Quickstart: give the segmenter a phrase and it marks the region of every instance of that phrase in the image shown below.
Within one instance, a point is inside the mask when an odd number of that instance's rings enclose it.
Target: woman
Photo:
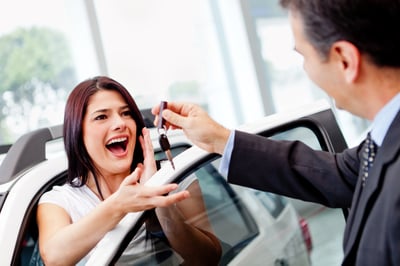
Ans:
[[[39,229],[39,244],[41,256],[46,265],[69,265],[82,264],[89,259],[91,251],[107,232],[114,228],[127,213],[141,211],[159,207],[165,207],[188,198],[190,193],[186,190],[168,194],[177,188],[177,184],[170,184],[157,187],[151,187],[143,185],[156,171],[153,149],[148,130],[144,127],[144,123],[140,112],[128,91],[119,83],[107,77],[97,77],[79,83],[71,93],[66,104],[64,122],[64,128],[65,148],[68,160],[68,172],[67,183],[62,186],[56,186],[50,191],[43,195],[38,205],[37,218]],[[206,243],[218,244],[215,239],[210,238],[210,234],[204,234]]]

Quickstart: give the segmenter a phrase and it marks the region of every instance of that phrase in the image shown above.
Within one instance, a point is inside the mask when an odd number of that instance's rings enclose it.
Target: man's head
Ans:
[[[347,41],[355,45],[361,54],[368,56],[372,62],[378,66],[400,67],[400,34],[398,34],[398,27],[400,24],[400,0],[280,0],[281,5],[292,12],[296,12],[301,16],[304,23],[304,34],[308,40],[322,56],[327,56],[330,48],[334,42],[342,40]]]
[[[348,111],[355,115],[372,120],[380,109],[393,97],[400,91],[400,36],[397,32],[397,25],[400,25],[400,0],[280,0],[282,6],[288,9],[295,42],[295,50],[303,56],[303,66],[310,79],[334,99],[337,107]]]

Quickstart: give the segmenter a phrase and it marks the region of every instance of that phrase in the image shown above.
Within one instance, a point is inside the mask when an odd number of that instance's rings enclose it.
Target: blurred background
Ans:
[[[324,98],[333,103],[325,94],[309,81],[302,68],[302,59],[293,49],[294,45],[286,13],[279,7],[279,0],[58,0],[15,0],[0,2],[0,145],[11,144],[23,133],[42,127],[62,123],[64,106],[68,94],[78,82],[97,75],[108,75],[127,87],[141,108],[151,107],[162,100],[195,102],[205,107],[213,118],[228,127],[234,127],[261,117],[315,101]],[[356,118],[342,111],[335,110],[338,119],[348,144],[352,145],[368,125],[367,121]]]
[[[281,112],[325,98],[331,104],[349,146],[357,145],[370,123],[335,108],[333,101],[322,91],[310,82],[302,68],[302,58],[293,50],[294,46],[286,12],[279,7],[279,0],[66,0],[14,0],[0,2],[0,149],[5,153],[9,146],[24,133],[38,128],[62,123],[65,103],[70,91],[81,81],[99,75],[108,75],[126,86],[142,109],[152,107],[162,100],[195,102],[205,107],[212,117],[227,127],[232,128],[270,114]],[[342,256],[341,245],[344,223],[341,211],[295,203],[301,215],[309,221],[314,244],[313,259],[314,265],[339,265]]]

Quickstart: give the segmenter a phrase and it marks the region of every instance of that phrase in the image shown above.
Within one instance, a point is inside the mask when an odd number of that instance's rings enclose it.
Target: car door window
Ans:
[[[259,232],[254,219],[239,196],[218,172],[216,167],[218,166],[220,159],[216,159],[199,166],[181,177],[178,181],[181,185],[188,179],[196,181],[200,188],[201,192],[200,200],[197,204],[204,204],[205,208],[205,213],[199,213],[194,215],[200,219],[205,219],[210,223],[213,234],[218,238],[222,253],[221,262],[227,263],[241,251]],[[160,264],[169,262],[177,266],[182,259],[179,254],[174,254],[174,250],[162,231],[152,235],[153,239],[149,240],[153,242],[148,250],[140,256],[129,261],[130,264],[152,263],[156,262]],[[167,247],[170,249],[169,256],[159,258],[161,245],[163,251]],[[190,239],[185,240],[189,241],[184,245],[192,246]],[[123,254],[119,262],[126,260]],[[133,239],[141,233],[139,230]],[[195,252],[197,247],[193,246],[193,252]],[[185,221],[190,224],[193,221]],[[190,186],[188,189],[191,192]]]
[[[275,134],[270,137],[271,139],[280,140],[300,140],[312,148],[316,150],[322,150],[321,144],[319,142],[317,137],[314,132],[310,129],[305,127],[297,127],[290,130]]]

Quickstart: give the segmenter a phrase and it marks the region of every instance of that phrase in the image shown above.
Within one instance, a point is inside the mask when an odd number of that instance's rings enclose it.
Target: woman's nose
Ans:
[[[126,127],[126,123],[122,116],[118,115],[115,115],[113,121],[113,129],[116,130],[124,130]]]

